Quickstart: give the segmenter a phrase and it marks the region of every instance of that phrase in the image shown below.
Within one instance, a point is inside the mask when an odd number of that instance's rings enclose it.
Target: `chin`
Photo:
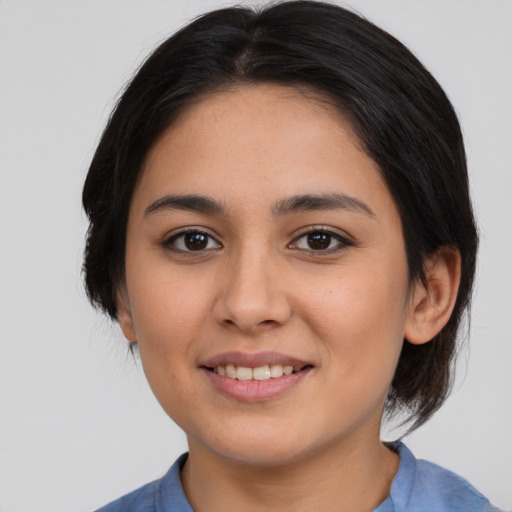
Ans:
[[[311,451],[307,438],[307,433],[298,431],[290,432],[290,424],[286,422],[282,425],[270,425],[266,423],[258,428],[252,427],[223,429],[219,430],[215,439],[210,438],[205,444],[209,445],[211,450],[226,459],[239,464],[257,466],[280,466],[299,461],[302,457],[306,457]]]
[[[220,453],[224,458],[237,464],[244,465],[267,467],[271,466],[275,467],[289,464],[295,462],[301,458],[301,452],[303,452],[304,447],[295,450],[290,447],[283,448],[280,443],[275,440],[272,445],[262,445],[258,443],[251,444],[247,443],[243,446],[230,447],[223,449]]]

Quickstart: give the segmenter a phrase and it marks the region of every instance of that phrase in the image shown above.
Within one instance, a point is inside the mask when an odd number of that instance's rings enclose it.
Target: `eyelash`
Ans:
[[[200,254],[213,249],[211,248],[213,247],[208,247],[213,240],[217,246],[217,247],[212,248],[217,249],[223,246],[208,232],[199,228],[190,228],[183,231],[174,234],[165,240],[162,244],[164,247],[177,252],[184,253],[196,253]],[[183,237],[183,239],[188,235],[203,235],[207,240],[207,246],[199,250],[195,251],[185,248],[176,247],[176,241]],[[183,240],[184,244],[186,242]]]
[[[287,247],[319,256],[338,252],[356,244],[341,235],[323,227],[319,226],[312,226],[304,229]],[[162,246],[176,252],[185,253],[194,253],[201,254],[208,251],[222,248],[222,245],[208,232],[199,228],[190,228],[172,235],[163,242]],[[338,241],[334,247],[328,247],[325,249],[319,249],[299,247],[298,242],[302,239],[312,235],[319,234],[329,237],[329,246],[333,240]],[[184,238],[188,235],[203,235],[206,239],[206,246],[195,251],[186,246],[182,247],[177,247],[176,242],[183,238],[183,245],[186,243]],[[216,247],[209,247],[213,241]],[[311,240],[305,243],[310,244]]]
[[[290,248],[294,248],[298,250],[308,252],[317,256],[321,256],[336,253],[342,251],[347,248],[356,245],[351,240],[333,231],[321,226],[312,226],[304,229],[288,246]],[[319,234],[329,236],[329,245],[334,239],[338,242],[334,247],[329,247],[325,249],[301,248],[296,246],[300,240],[314,234]]]

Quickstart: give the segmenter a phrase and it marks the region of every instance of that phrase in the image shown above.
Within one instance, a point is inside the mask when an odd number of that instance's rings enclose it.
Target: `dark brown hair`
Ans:
[[[405,341],[386,404],[388,413],[405,408],[412,423],[411,430],[422,424],[441,406],[450,391],[452,367],[460,321],[469,304],[474,276],[477,242],[477,234],[469,195],[464,146],[457,117],[449,100],[437,82],[415,57],[397,40],[365,19],[343,8],[327,3],[311,1],[289,1],[272,4],[260,9],[237,7],[221,9],[203,15],[169,38],[152,53],[128,85],[112,114],[92,161],[83,191],[83,205],[90,221],[84,262],[85,282],[90,301],[116,319],[116,291],[124,276],[125,238],[128,212],[132,195],[148,150],[183,108],[208,93],[238,84],[275,83],[312,90],[321,94],[350,121],[367,153],[378,165],[400,212],[411,280],[425,280],[424,261],[441,247],[448,246],[458,249],[462,259],[461,281],[454,310],[448,323],[432,341],[423,345],[413,345]]]

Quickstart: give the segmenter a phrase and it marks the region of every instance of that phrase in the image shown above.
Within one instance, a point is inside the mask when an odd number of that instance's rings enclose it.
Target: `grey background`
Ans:
[[[80,208],[81,186],[96,143],[121,86],[154,46],[196,14],[226,4],[219,1],[109,0],[78,2],[60,0],[0,0],[0,512],[53,512],[88,511],[152,479],[159,477],[186,447],[184,436],[159,408],[146,385],[141,369],[131,361],[119,329],[92,311],[85,298],[80,279],[81,255],[86,223]],[[512,3],[508,0],[354,0],[349,4],[406,43],[429,68],[445,88],[460,115],[466,138],[471,181],[482,240],[469,349],[461,354],[456,391],[435,418],[406,441],[418,457],[428,458],[463,475],[501,507],[512,509],[512,229],[511,170],[512,92]]]

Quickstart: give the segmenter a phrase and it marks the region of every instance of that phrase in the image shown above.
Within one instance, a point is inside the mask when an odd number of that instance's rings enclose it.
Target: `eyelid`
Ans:
[[[318,256],[330,254],[344,250],[348,247],[355,246],[356,244],[350,236],[345,233],[342,233],[338,230],[332,227],[323,225],[312,225],[300,229],[294,236],[293,241],[287,246],[290,248],[310,253]],[[328,234],[340,242],[334,247],[323,250],[305,249],[292,246],[299,240],[305,236],[316,232]]]
[[[309,253],[320,256],[342,251],[348,247],[356,245],[350,236],[330,226],[322,225],[312,225],[303,227],[294,234],[292,240],[287,246],[287,248]],[[167,234],[164,239],[160,244],[165,248],[179,253],[192,254],[194,253],[199,254],[223,248],[223,244],[219,241],[219,237],[211,233],[211,231],[201,226],[188,226],[178,228]],[[302,238],[313,233],[324,233],[336,239],[339,243],[334,247],[316,250],[314,249],[300,248],[296,246],[297,242]],[[216,247],[209,247],[195,251],[184,248],[178,248],[173,244],[177,239],[189,233],[199,233],[204,235],[214,242]]]
[[[160,245],[167,249],[180,253],[201,254],[208,251],[219,249],[223,247],[217,236],[215,236],[206,228],[198,226],[188,226],[175,229],[166,235]],[[213,248],[207,248],[195,251],[183,249],[173,246],[173,242],[179,238],[190,233],[199,233],[208,237],[209,239],[214,241],[217,247]]]

